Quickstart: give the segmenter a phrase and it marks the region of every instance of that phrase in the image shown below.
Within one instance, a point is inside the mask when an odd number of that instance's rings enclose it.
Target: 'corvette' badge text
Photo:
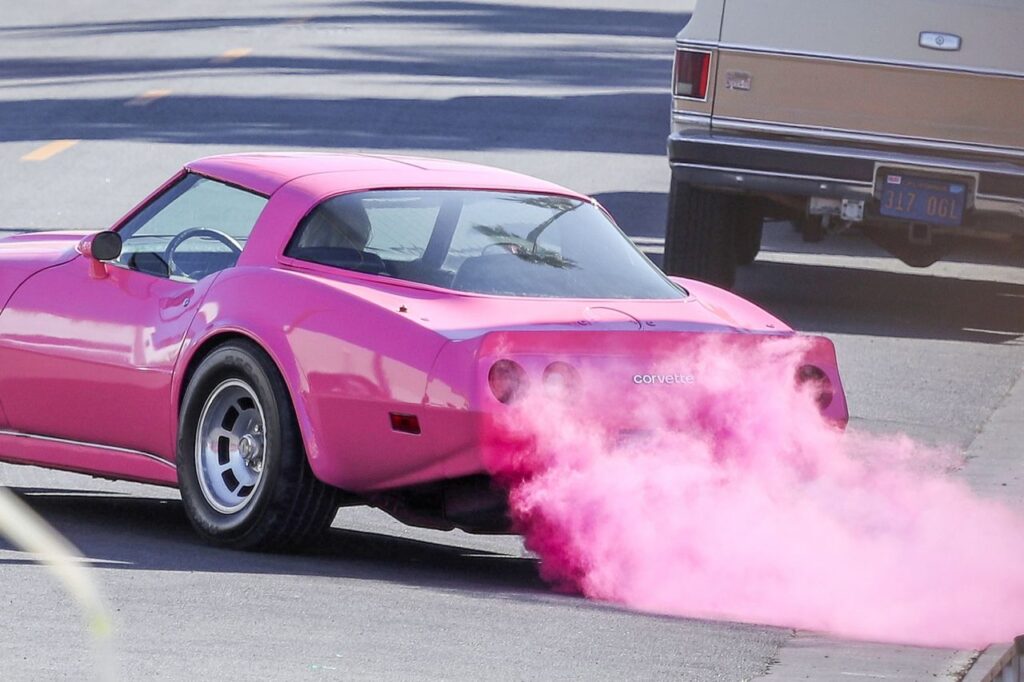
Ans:
[[[696,383],[694,375],[675,374],[638,374],[633,376],[633,383],[638,384],[681,384],[688,385]]]

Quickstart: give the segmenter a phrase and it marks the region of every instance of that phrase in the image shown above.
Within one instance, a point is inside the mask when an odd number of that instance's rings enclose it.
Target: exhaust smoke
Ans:
[[[690,617],[722,619],[830,632],[843,637],[926,645],[977,648],[1024,632],[1024,516],[1000,503],[980,498],[951,472],[962,460],[955,453],[927,447],[900,435],[881,437],[846,429],[823,417],[819,383],[798,380],[810,347],[807,338],[766,338],[736,344],[734,335],[708,335],[700,341],[689,340],[640,369],[624,360],[597,368],[577,363],[577,388],[568,396],[535,389],[498,418],[488,455],[492,475],[509,488],[512,515],[529,548],[540,556],[542,575],[560,589],[646,611]]]

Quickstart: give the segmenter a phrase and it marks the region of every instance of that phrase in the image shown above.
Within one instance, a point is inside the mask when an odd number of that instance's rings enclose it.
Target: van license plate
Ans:
[[[881,195],[880,212],[883,216],[898,218],[924,223],[957,226],[962,223],[966,203],[967,183],[889,173],[885,173],[881,178],[883,182]]]

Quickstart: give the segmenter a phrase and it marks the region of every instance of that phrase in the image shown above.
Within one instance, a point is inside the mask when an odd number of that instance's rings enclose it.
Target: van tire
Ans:
[[[725,288],[731,287],[734,283],[737,264],[735,206],[735,198],[696,187],[682,181],[673,181],[670,192],[664,255],[664,269],[668,274],[694,278]]]

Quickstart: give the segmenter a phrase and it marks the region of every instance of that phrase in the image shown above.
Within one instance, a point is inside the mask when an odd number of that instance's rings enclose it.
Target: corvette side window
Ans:
[[[386,197],[363,198],[372,229],[371,236],[366,246],[366,250],[375,253],[385,260],[396,261],[411,261],[421,258],[432,233],[439,210],[438,202],[426,202],[419,198],[395,199]]]
[[[124,246],[118,264],[153,275],[194,281],[234,265],[267,201],[265,197],[190,173],[144,208],[119,230]]]

